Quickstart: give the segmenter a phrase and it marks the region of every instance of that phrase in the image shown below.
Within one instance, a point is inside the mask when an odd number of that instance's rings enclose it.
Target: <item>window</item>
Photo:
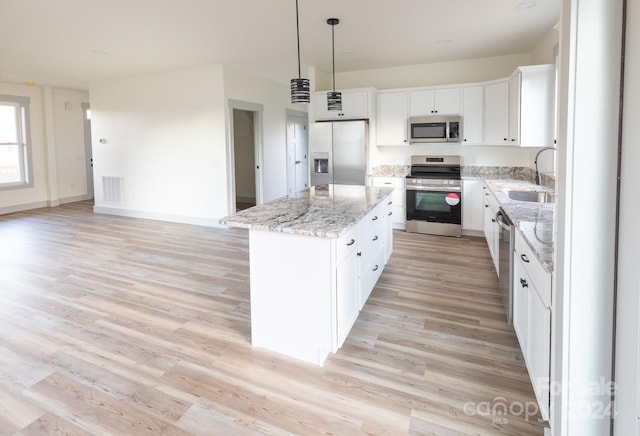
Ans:
[[[29,137],[29,98],[21,97],[0,95],[0,189],[31,186],[32,182],[30,174],[31,164]]]

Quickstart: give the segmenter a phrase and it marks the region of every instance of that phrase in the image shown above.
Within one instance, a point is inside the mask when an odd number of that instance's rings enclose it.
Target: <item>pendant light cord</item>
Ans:
[[[332,69],[333,75],[332,73],[333,81],[333,91],[335,94],[335,51],[334,34],[335,24],[331,24],[332,30]]]
[[[301,78],[301,73],[300,52],[300,47],[299,26],[299,19],[298,4],[298,0],[296,0],[296,21],[297,41],[297,50],[298,64],[298,68],[299,78]]]

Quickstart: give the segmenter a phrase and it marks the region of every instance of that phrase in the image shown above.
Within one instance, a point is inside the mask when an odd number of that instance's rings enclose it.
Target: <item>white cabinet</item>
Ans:
[[[405,228],[405,221],[406,216],[405,205],[406,200],[405,179],[404,177],[385,177],[375,176],[371,178],[371,186],[386,187],[394,188],[391,198],[391,220],[393,228],[401,229]]]
[[[484,143],[488,145],[508,145],[509,129],[509,80],[501,80],[484,85]]]
[[[462,105],[463,127],[463,138],[462,143],[465,145],[475,145],[482,144],[483,140],[483,124],[484,114],[483,105],[484,101],[483,94],[483,86],[470,86],[462,88]]]
[[[513,145],[518,145],[524,147],[544,147],[553,145],[554,127],[554,65],[535,65],[531,66],[518,67],[510,78],[509,119],[509,142]]]
[[[442,115],[453,114],[458,115],[461,113],[460,106],[460,98],[461,96],[459,87],[452,88],[422,89],[409,91],[409,116]]]
[[[385,240],[387,233],[387,202],[383,202],[377,206],[362,219],[361,223],[360,266],[360,286],[359,309],[363,308],[381,273],[386,263]]]
[[[382,146],[409,146],[407,129],[408,113],[408,92],[403,90],[401,91],[384,91],[378,92],[376,99],[377,103],[376,108],[376,123],[377,145]]]
[[[483,186],[483,181],[479,179],[466,178],[462,180],[463,195],[462,193],[462,222],[463,232],[469,231],[470,232],[483,231]]]
[[[314,104],[316,120],[356,119],[367,119],[372,116],[370,106],[372,102],[373,94],[372,90],[366,89],[356,89],[352,90],[341,90],[342,94],[342,111],[329,111],[327,104],[327,91],[313,93],[315,103]]]
[[[514,329],[518,338],[542,416],[545,420],[549,420],[549,406],[550,402],[549,391],[550,368],[551,330],[551,293],[552,279],[551,274],[544,270],[520,233],[516,232],[515,240],[513,285],[514,299],[514,314],[513,321]]]
[[[358,250],[360,243],[360,228],[356,226],[344,236],[338,239],[336,245],[336,255],[338,264],[336,271],[336,326],[337,344],[339,348],[343,343],[356,320],[359,313],[359,261]]]
[[[496,219],[496,214],[499,209],[499,204],[490,189],[484,183],[483,188],[483,229],[489,250],[496,272],[499,272],[498,259],[499,244],[500,232],[500,226]]]

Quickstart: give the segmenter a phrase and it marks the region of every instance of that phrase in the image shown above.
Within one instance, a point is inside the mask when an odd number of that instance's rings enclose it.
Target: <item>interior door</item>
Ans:
[[[83,118],[84,138],[85,159],[86,173],[87,195],[93,198],[94,194],[93,162],[92,151],[91,128],[91,115],[89,103],[82,103]]]

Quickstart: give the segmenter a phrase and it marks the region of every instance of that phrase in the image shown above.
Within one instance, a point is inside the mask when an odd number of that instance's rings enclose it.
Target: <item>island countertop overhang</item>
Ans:
[[[338,238],[343,235],[365,215],[392,193],[393,188],[352,185],[318,185],[239,212],[220,219],[220,223],[233,227],[329,238]]]

